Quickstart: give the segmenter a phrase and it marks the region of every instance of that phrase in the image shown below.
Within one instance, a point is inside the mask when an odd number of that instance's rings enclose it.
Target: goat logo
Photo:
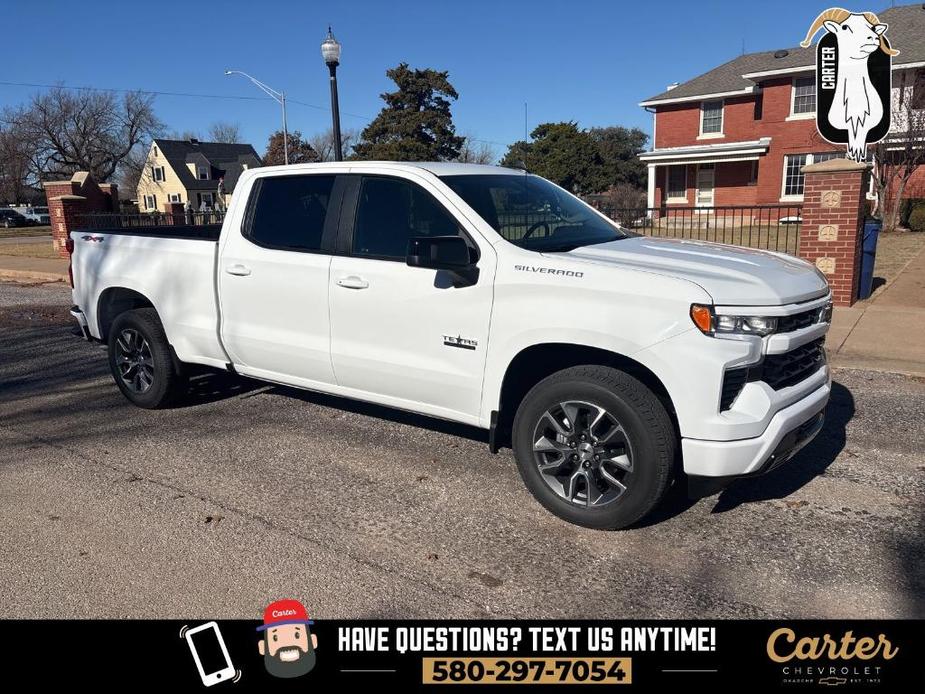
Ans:
[[[900,52],[891,47],[885,35],[888,25],[883,23],[871,12],[855,13],[839,8],[831,8],[818,15],[800,46],[809,47],[815,34],[823,27],[827,32],[818,42],[816,52],[816,122],[819,133],[826,140],[834,144],[847,144],[847,158],[860,162],[866,161],[867,146],[883,139],[890,129],[891,81],[891,58]]]

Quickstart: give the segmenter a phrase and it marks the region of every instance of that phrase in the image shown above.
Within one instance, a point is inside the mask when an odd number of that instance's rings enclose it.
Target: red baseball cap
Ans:
[[[299,601],[291,599],[285,599],[276,601],[267,606],[264,612],[264,625],[257,627],[257,631],[263,631],[269,628],[283,625],[296,624],[313,624],[314,622],[308,618],[306,609]]]

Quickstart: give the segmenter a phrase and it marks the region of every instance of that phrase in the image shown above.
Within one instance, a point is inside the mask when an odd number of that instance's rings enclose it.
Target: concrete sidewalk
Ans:
[[[863,301],[850,308],[836,308],[827,343],[831,364],[836,367],[857,368],[902,373],[925,377],[925,250],[921,250],[891,283],[870,301]]]

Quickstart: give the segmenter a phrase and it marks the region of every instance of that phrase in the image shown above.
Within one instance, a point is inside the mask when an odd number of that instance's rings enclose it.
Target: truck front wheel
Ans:
[[[108,338],[108,349],[110,369],[117,385],[127,399],[137,406],[147,409],[162,408],[176,401],[186,392],[188,384],[186,376],[175,366],[167,338],[156,311],[152,307],[125,311],[113,321]]]
[[[572,523],[596,529],[616,529],[631,525],[647,515],[662,499],[669,486],[676,447],[674,428],[662,403],[643,383],[626,373],[604,366],[588,365],[568,368],[542,380],[529,391],[518,408],[513,425],[513,445],[517,464],[525,484],[538,501],[554,514]]]

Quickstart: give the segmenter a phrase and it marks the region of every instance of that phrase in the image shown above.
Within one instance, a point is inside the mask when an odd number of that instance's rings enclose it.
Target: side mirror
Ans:
[[[465,240],[458,236],[435,236],[433,237],[415,237],[410,239],[406,259],[406,264],[411,267],[416,267],[446,271],[452,274],[454,278],[454,286],[459,287],[475,284],[479,273],[478,269],[471,260],[469,247]]]

